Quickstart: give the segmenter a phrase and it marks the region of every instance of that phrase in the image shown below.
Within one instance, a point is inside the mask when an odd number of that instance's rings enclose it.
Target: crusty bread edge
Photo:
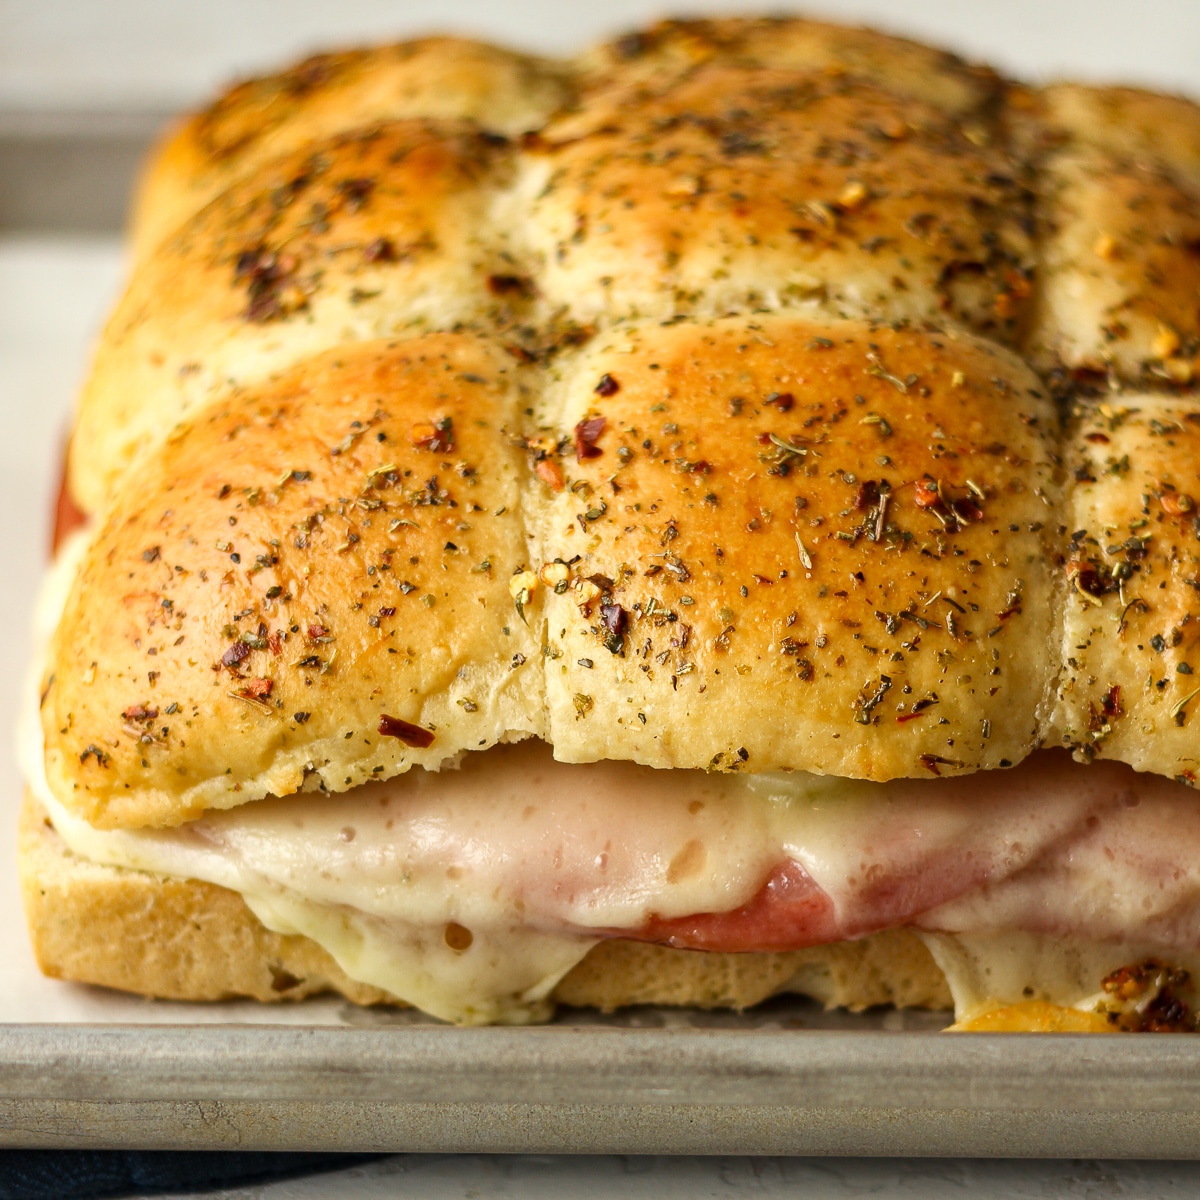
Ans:
[[[45,975],[166,999],[202,1002],[248,996],[262,1001],[296,1000],[323,992],[335,992],[358,1004],[397,1004],[397,999],[382,990],[351,980],[322,948],[306,937],[276,934],[263,926],[237,893],[218,886],[94,864],[72,854],[33,795],[27,793],[20,817],[18,853],[21,886],[34,952]],[[558,984],[553,997],[562,1004],[611,1010],[631,1005],[650,1004],[743,1009],[784,991],[810,995],[829,1006],[856,1010],[879,1005],[950,1010],[952,1004],[945,978],[920,940],[907,930],[893,930],[860,940],[784,953],[700,953],[620,940],[601,942]]]

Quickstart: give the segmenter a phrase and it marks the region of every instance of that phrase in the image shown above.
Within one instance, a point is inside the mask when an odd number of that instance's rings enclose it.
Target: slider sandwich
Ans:
[[[1200,512],[1200,361],[1200,112],[1185,101],[1115,88],[1024,88],[940,52],[882,35],[793,19],[667,22],[560,63],[445,38],[322,57],[238,88],[172,133],[146,174],[136,211],[134,275],[99,344],[73,430],[66,492],[79,527],[62,541],[40,606],[41,650],[21,735],[28,789],[21,825],[21,878],[35,951],[46,973],[165,998],[291,1000],[331,989],[361,1003],[405,1003],[458,1022],[544,1020],[557,1004],[745,1006],[789,990],[838,1006],[954,1007],[960,1028],[1192,1029],[1200,955]]]

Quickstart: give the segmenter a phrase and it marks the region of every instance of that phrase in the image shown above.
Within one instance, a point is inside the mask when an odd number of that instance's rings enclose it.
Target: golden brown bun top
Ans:
[[[318,781],[333,791],[527,733],[547,737],[561,759],[629,758],[658,766],[763,770],[795,767],[877,779],[978,769],[1016,762],[1034,747],[1054,680],[1052,405],[1036,378],[1012,356],[968,335],[782,316],[629,326],[557,358],[551,371],[523,363],[486,338],[441,334],[335,350],[270,383],[215,402],[127,473],[84,563],[53,646],[42,709],[51,784],[64,801],[98,825],[163,824]],[[386,736],[390,717],[408,723],[405,737]]]
[[[578,61],[587,82],[619,72],[648,81],[717,58],[745,64],[878,78],[899,94],[916,97],[944,108],[963,112],[978,109],[995,97],[1001,82],[991,69],[930,46],[870,29],[833,24],[795,17],[738,17],[734,18],[662,20],[585,52]]]
[[[272,159],[315,140],[360,126],[401,118],[428,118],[475,121],[486,130],[513,136],[537,127],[564,102],[564,71],[547,62],[462,38],[436,37],[394,45],[316,55],[276,75],[251,80],[234,87],[210,107],[169,132],[141,180],[130,225],[136,259],[141,260],[184,221],[236,181]]]
[[[934,51],[873,33],[794,20],[667,23],[636,52],[620,45],[584,58],[524,139],[506,139],[521,123],[491,121],[488,106],[457,104],[459,72],[472,56],[495,66],[472,73],[472,96],[493,95],[497,115],[510,111],[513,55],[446,39],[341,56],[236,90],[175,137],[154,168],[161,187],[180,195],[150,197],[145,211],[194,213],[144,257],[102,340],[79,407],[78,440],[94,449],[72,459],[72,492],[92,512],[143,445],[230,385],[248,385],[345,341],[468,324],[536,345],[575,330],[625,320],[785,308],[891,320],[953,320],[1010,344],[1022,336],[1033,270],[1032,197],[1025,171],[1001,138],[996,77]],[[245,143],[238,113],[268,112],[259,135]],[[542,68],[545,79],[565,80],[568,68]],[[432,85],[446,71],[445,94]]]
[[[512,267],[503,254],[505,237],[488,218],[491,193],[512,171],[495,139],[459,122],[402,121],[333,138],[287,155],[229,189],[177,232],[137,272],[107,325],[81,398],[74,440],[89,451],[72,455],[72,491],[86,510],[99,510],[113,481],[140,449],[231,386],[256,381],[343,342],[504,319],[519,293],[505,289]]]
[[[903,100],[874,80],[715,61],[646,90],[634,103],[619,93],[606,120],[585,132],[579,120],[608,110],[608,97],[598,92],[594,106],[549,123],[526,157],[527,169],[539,185],[527,218],[538,289],[549,305],[565,307],[582,323],[816,304],[837,315],[923,320],[949,317],[1006,342],[1016,337],[1032,270],[1031,197],[1021,170],[1001,149],[978,143],[978,125],[917,100]]]
[[[55,642],[44,712],[52,786],[64,801],[102,824],[164,823],[301,785],[339,789],[516,736],[545,736],[562,759],[630,758],[660,766],[824,771],[878,780],[1006,766],[1045,742],[1189,779],[1199,753],[1186,686],[1195,623],[1193,377],[1200,369],[1200,110],[1182,99],[1065,84],[1034,92],[912,42],[795,19],[665,22],[559,65],[446,39],[338,56],[238,91],[186,127],[158,159],[155,207],[182,222],[143,260],[105,333],[79,407],[71,461],[72,493],[102,521]],[[410,431],[449,416],[457,447],[412,487],[434,451]],[[424,748],[377,732],[384,716],[435,734]]]
[[[545,408],[560,439],[603,423],[590,457],[564,463],[564,487],[543,491],[539,527],[544,574],[566,574],[566,590],[546,589],[549,737],[561,759],[631,758],[656,765],[761,771],[792,767],[861,778],[924,777],[1015,763],[1034,747],[1055,674],[1053,407],[1039,381],[1019,360],[969,335],[765,316],[622,328],[563,363]]]
[[[1067,381],[1105,375],[1157,388],[1190,384],[1200,372],[1200,110],[1189,100],[1126,88],[1100,88],[1063,84],[1046,89],[1035,101],[1039,187],[1038,214],[1042,229],[1036,312],[1027,347],[1035,364]]]
[[[1066,603],[1065,652],[1056,717],[1064,744],[1081,747],[1084,754],[1128,761],[1138,769],[1172,776],[1195,785],[1200,770],[1200,501],[1200,396],[1128,395],[1107,404],[1082,406],[1072,415],[1067,443],[1073,481],[1065,572],[1071,590]]]
[[[399,344],[372,343],[317,359],[259,392],[230,394],[165,443],[120,495],[87,555],[54,642],[42,706],[50,784],[63,800],[98,825],[175,824],[202,810],[319,784],[335,790],[541,729],[540,644],[514,610],[507,580],[527,555],[519,495],[523,462],[510,437],[522,404],[512,357],[471,337],[445,334]]]
[[[494,132],[514,136],[540,128],[554,111],[574,105],[577,91],[616,85],[623,91],[661,82],[709,60],[885,79],[892,91],[959,114],[977,110],[993,96],[999,83],[992,71],[964,63],[953,55],[888,35],[799,19],[761,20],[663,21],[644,31],[593,49],[573,62],[555,62],[460,38],[432,37],[399,44],[315,55],[282,72],[242,83],[168,133],[142,179],[131,220],[136,259],[144,258],[160,241],[229,185],[275,156],[345,129],[400,118],[469,119]],[[582,107],[599,112],[593,99]]]

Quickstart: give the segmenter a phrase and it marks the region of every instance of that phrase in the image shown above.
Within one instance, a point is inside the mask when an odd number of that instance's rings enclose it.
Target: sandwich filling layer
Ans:
[[[72,852],[98,863],[215,883],[239,892],[269,929],[308,936],[328,950],[351,977],[381,987],[439,1017],[461,1021],[516,1021],[544,1017],[553,986],[599,939],[617,936],[714,951],[788,950],[852,938],[899,925],[928,931],[930,947],[952,983],[960,1016],[996,996],[1020,1000],[1032,980],[1054,1002],[1082,1002],[1105,974],[1152,953],[1188,962],[1200,940],[1200,867],[1200,815],[1189,789],[1112,764],[1080,767],[1057,753],[1037,756],[1016,769],[954,780],[869,784],[806,775],[734,776],[658,770],[622,763],[559,765],[541,743],[530,742],[466,756],[459,770],[421,771],[338,794],[310,793],[252,803],[168,830],[98,831],[70,814],[42,787],[37,791]],[[1088,955],[1046,947],[1091,945]]]

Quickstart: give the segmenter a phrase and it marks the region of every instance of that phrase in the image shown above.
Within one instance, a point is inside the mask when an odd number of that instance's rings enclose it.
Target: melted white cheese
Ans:
[[[1033,1000],[1088,1011],[1109,1007],[1099,985],[1104,978],[1124,967],[1162,956],[1162,947],[1147,939],[1091,940],[1087,938],[1053,936],[1019,929],[950,934],[922,932],[921,936],[947,980],[954,1002],[957,1021],[969,1020],[997,1008]],[[1193,981],[1200,980],[1200,953],[1194,949],[1172,952],[1170,964],[1190,971]],[[1195,990],[1193,986],[1182,991],[1195,1004]]]

